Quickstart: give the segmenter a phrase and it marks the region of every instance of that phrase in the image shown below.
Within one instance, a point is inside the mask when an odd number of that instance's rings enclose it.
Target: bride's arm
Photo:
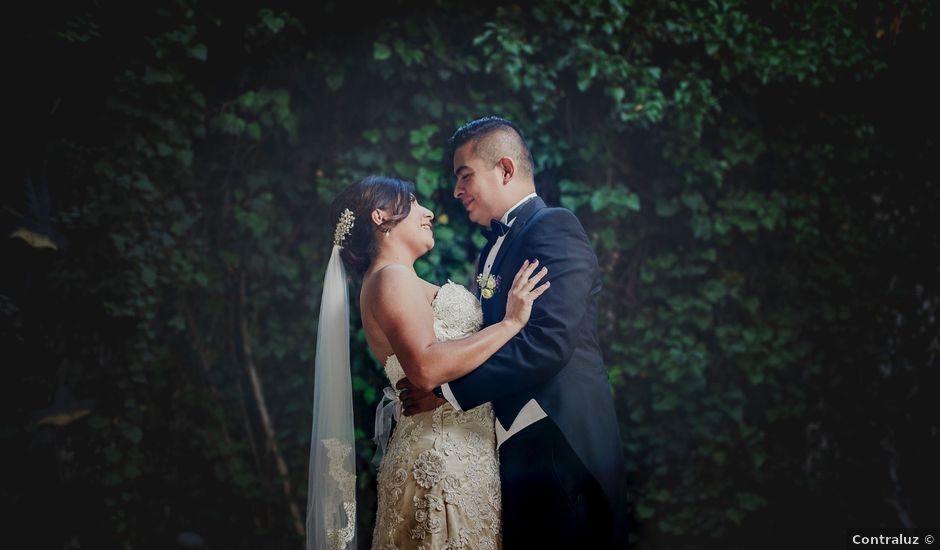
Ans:
[[[534,287],[547,272],[544,268],[532,276],[537,263],[524,265],[517,274],[510,292],[506,315],[503,320],[463,339],[438,342],[433,329],[433,311],[425,296],[421,281],[410,271],[400,266],[388,266],[376,274],[374,300],[371,306],[373,316],[387,338],[407,377],[418,388],[428,391],[442,384],[456,379],[474,370],[503,346],[523,328],[529,317],[532,302],[546,290],[549,283]]]

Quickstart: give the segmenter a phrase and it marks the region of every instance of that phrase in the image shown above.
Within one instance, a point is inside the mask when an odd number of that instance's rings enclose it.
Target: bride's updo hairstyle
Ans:
[[[353,213],[354,221],[351,231],[342,241],[341,256],[348,270],[360,280],[377,252],[377,233],[388,233],[398,223],[409,215],[415,188],[413,183],[395,178],[373,175],[347,187],[334,199],[331,209],[332,214],[331,219],[334,225],[339,221],[342,212],[347,208]],[[378,227],[372,222],[371,215],[375,209],[381,209],[392,214]]]

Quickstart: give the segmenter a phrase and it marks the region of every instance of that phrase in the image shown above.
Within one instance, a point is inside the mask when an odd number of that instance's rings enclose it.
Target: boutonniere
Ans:
[[[501,276],[486,275],[485,277],[482,273],[476,277],[476,281],[481,291],[482,299],[491,299],[499,289],[501,280]]]

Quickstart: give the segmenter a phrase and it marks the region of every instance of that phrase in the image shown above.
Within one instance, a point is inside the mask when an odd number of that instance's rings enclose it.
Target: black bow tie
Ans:
[[[498,238],[507,234],[511,226],[508,224],[496,219],[492,219],[489,228],[483,228],[482,232],[489,242],[493,242]]]

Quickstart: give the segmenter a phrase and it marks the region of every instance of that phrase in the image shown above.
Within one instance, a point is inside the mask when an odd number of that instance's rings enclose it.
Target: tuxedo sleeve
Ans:
[[[511,267],[516,270],[526,258],[537,258],[542,266],[547,266],[549,270],[546,279],[552,283],[549,289],[534,302],[530,320],[522,331],[479,367],[461,378],[449,383],[450,391],[463,411],[543,383],[559,372],[570,360],[577,342],[585,313],[593,292],[597,275],[597,260],[586,234],[574,214],[564,209],[551,209],[541,216],[527,229],[518,260]]]

